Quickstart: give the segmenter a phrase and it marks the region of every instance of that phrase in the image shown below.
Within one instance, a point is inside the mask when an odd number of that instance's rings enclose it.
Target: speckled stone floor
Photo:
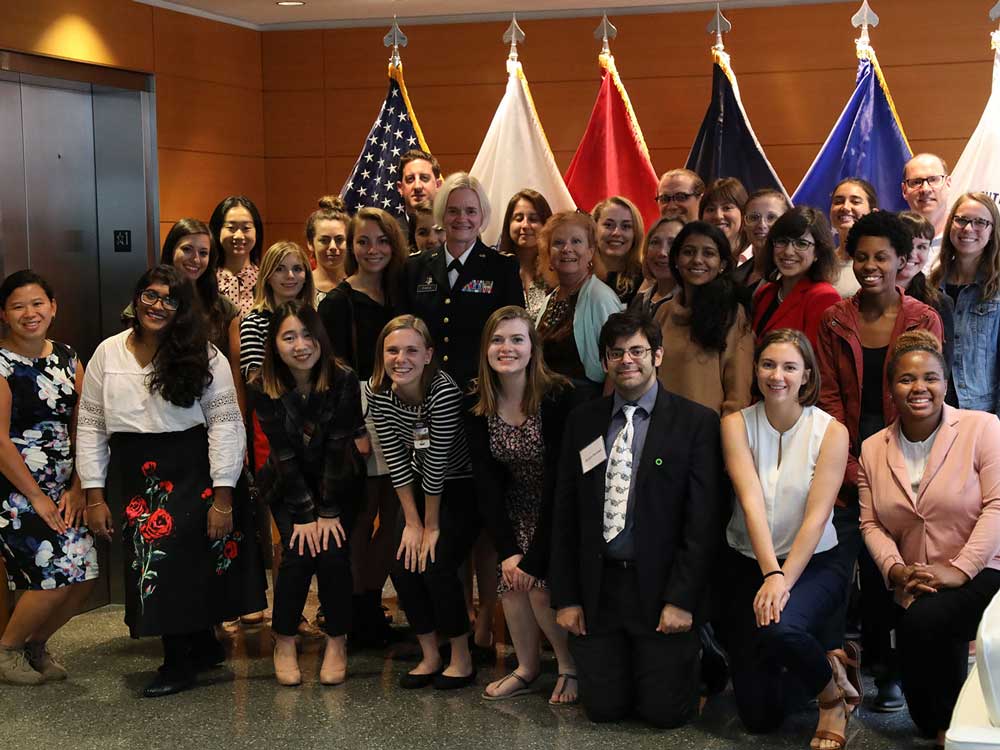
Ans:
[[[478,696],[483,686],[504,668],[480,670],[478,688],[443,695],[432,690],[402,691],[396,686],[397,675],[408,668],[403,648],[395,659],[369,652],[351,655],[349,679],[345,685],[326,689],[317,680],[320,641],[307,642],[301,660],[305,681],[299,688],[281,688],[273,681],[268,628],[231,632],[228,645],[231,656],[225,667],[202,675],[197,690],[153,701],[138,696],[160,661],[158,640],[131,641],[122,622],[122,608],[111,605],[76,618],[53,639],[51,647],[72,673],[69,682],[24,689],[0,684],[0,749],[9,750],[56,748],[60,750],[214,748],[417,750],[519,749],[586,750],[705,748],[807,748],[816,713],[807,711],[791,717],[778,734],[755,738],[742,731],[729,694],[713,699],[695,724],[675,731],[657,731],[636,722],[597,726],[588,722],[578,707],[552,708],[545,701],[554,681],[554,663],[548,660],[541,693],[503,702],[485,702]],[[861,709],[849,726],[849,749],[930,748],[929,743],[912,739],[912,727],[905,713],[885,716]]]

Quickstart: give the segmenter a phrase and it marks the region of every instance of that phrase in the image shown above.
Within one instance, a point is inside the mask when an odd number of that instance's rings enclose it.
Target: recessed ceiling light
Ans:
[[[275,3],[279,6],[289,7],[302,6],[306,4],[303,0],[279,0]]]

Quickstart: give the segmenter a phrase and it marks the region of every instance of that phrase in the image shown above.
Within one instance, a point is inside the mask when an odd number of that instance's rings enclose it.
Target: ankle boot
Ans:
[[[26,651],[28,662],[33,669],[42,675],[45,681],[56,681],[65,680],[68,676],[67,670],[48,651],[46,642],[26,642]]]
[[[0,645],[0,681],[18,685],[38,685],[44,682],[44,676],[34,669],[28,660],[25,648],[21,647],[8,648]]]

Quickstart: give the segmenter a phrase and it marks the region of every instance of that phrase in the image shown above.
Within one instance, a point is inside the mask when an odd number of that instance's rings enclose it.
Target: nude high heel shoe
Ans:
[[[302,680],[297,658],[297,653],[294,642],[282,644],[281,640],[276,640],[273,655],[273,659],[276,679],[279,684],[285,686],[299,686]]]

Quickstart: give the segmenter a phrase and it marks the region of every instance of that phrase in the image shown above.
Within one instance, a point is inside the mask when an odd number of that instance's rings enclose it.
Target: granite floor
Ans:
[[[503,702],[485,702],[478,696],[483,686],[504,668],[480,670],[478,687],[444,695],[431,690],[401,691],[395,681],[413,655],[408,645],[389,655],[368,652],[351,655],[349,681],[341,687],[322,687],[317,679],[321,640],[306,641],[301,662],[306,682],[296,689],[275,684],[270,659],[270,634],[266,627],[228,632],[227,647],[232,655],[225,667],[202,675],[196,690],[153,701],[138,696],[160,661],[159,640],[130,640],[122,623],[122,607],[110,606],[77,617],[52,640],[51,647],[71,672],[70,681],[25,689],[0,684],[0,746],[5,750],[48,748],[86,750],[185,748],[249,748],[431,750],[482,748],[545,748],[549,750],[641,750],[645,748],[808,748],[816,711],[795,714],[775,736],[751,737],[742,730],[729,694],[712,699],[696,723],[675,731],[657,731],[636,722],[597,726],[588,722],[578,707],[552,708],[546,700],[555,678],[553,660],[547,660],[540,693]],[[880,715],[861,709],[849,725],[849,749],[930,748],[927,742],[914,740],[906,714]]]

